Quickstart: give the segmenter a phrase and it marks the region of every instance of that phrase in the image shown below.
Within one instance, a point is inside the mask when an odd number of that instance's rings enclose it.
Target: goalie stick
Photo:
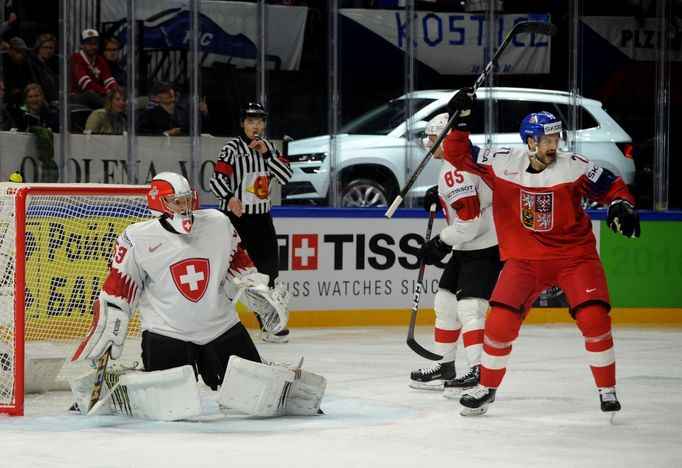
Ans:
[[[436,361],[441,360],[443,356],[430,352],[415,341],[414,337],[416,320],[421,293],[423,289],[423,279],[425,268],[425,264],[423,258],[420,262],[416,288],[413,300],[411,318],[407,338],[407,345],[416,353],[424,358]],[[435,202],[430,208],[429,216],[424,243],[428,242],[431,236],[432,228],[436,210]]]
[[[524,33],[533,33],[541,35],[550,36],[554,35],[557,29],[555,25],[548,22],[529,21],[517,23],[507,35],[504,40],[473,85],[474,92],[482,85],[500,56],[515,36]],[[390,219],[402,202],[404,198],[428,163],[432,155],[439,147],[460,113],[456,112],[449,119],[447,125],[440,133],[436,141],[430,148],[410,178],[385,213],[385,217]]]
[[[92,409],[96,405],[100,398],[104,383],[104,379],[109,358],[110,357],[111,347],[109,347],[98,360],[96,380],[92,391],[88,407],[85,413],[87,415],[93,414]]]

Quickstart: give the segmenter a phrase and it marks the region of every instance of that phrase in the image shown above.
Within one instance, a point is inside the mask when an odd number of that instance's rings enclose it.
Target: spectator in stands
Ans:
[[[139,134],[174,136],[189,134],[189,113],[187,109],[177,103],[177,98],[173,84],[165,81],[156,82],[150,91],[151,101],[148,106],[142,113],[139,119]],[[199,111],[200,113],[204,124],[208,111],[205,98],[202,98],[199,103]]]
[[[59,131],[59,125],[57,113],[46,105],[43,91],[40,85],[36,83],[31,83],[24,88],[23,97],[23,103],[20,108],[19,123],[19,130],[29,132],[34,127],[50,128],[54,133]]]
[[[8,112],[7,106],[4,102],[5,87],[4,82],[0,79],[0,130],[7,131],[17,128],[13,117],[9,111]]]
[[[27,60],[27,53],[28,49],[24,40],[19,37],[13,37],[10,41],[8,50],[3,59],[3,68],[4,80],[6,87],[6,101],[10,104],[20,105],[22,102],[22,95],[23,91],[28,84],[36,82],[36,79],[30,66]]]
[[[102,56],[109,67],[112,76],[116,81],[120,87],[126,87],[127,81],[127,73],[120,57],[120,50],[118,40],[114,37],[109,36],[103,40],[102,52]]]
[[[4,20],[0,26],[0,34],[4,37],[7,32],[8,35],[13,28],[14,28],[18,18],[15,12],[11,11],[7,11],[4,16]],[[6,44],[3,40],[3,45]]]
[[[126,94],[123,88],[116,88],[109,91],[105,103],[104,108],[93,111],[88,118],[85,127],[85,133],[104,134],[122,134],[127,131],[127,124],[126,109],[127,101]]]
[[[59,108],[59,89],[58,66],[56,62],[55,52],[58,44],[57,39],[51,34],[43,34],[37,37],[33,50],[28,54],[28,61],[36,80],[35,82],[41,85],[44,93],[46,102],[50,107]]]
[[[54,157],[54,132],[58,131],[59,127],[57,115],[55,111],[48,108],[45,104],[42,88],[37,83],[30,83],[25,89],[23,93],[24,103],[21,107],[21,113],[18,124],[21,130],[35,134],[38,156],[41,162],[41,167],[40,182],[56,182],[58,179],[58,169]]]
[[[70,85],[71,103],[85,105],[93,109],[97,109],[104,106],[106,95],[109,90],[120,86],[112,76],[109,68],[103,57],[97,54],[99,43],[99,32],[93,29],[85,29],[81,34],[80,51],[71,55],[69,59],[71,86]]]

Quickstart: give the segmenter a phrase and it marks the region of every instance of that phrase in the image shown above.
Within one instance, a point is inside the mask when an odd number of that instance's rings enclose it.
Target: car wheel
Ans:
[[[367,179],[358,179],[350,182],[343,189],[341,205],[344,207],[388,207],[388,198],[387,191],[382,185],[375,181]]]

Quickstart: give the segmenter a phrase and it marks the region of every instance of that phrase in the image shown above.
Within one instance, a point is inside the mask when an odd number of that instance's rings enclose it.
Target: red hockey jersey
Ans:
[[[572,257],[596,252],[596,240],[592,230],[591,220],[582,207],[582,197],[607,205],[616,198],[623,198],[634,205],[634,200],[623,180],[578,154],[558,152],[554,163],[539,173],[528,172],[529,154],[525,148],[482,149],[471,144],[467,133],[454,130],[447,135],[444,144],[446,155],[460,168],[481,176],[493,191],[493,214],[502,259],[530,259],[534,260]]]

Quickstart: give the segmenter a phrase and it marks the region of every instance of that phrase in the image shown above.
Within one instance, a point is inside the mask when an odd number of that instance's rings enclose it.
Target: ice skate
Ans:
[[[617,398],[615,387],[603,387],[598,389],[599,393],[601,408],[602,412],[610,413],[610,417],[611,423],[616,412],[620,411],[621,406]]]
[[[464,389],[474,387],[479,384],[480,374],[480,365],[477,365],[470,368],[468,372],[460,377],[444,382],[444,397],[450,399],[458,399]]]
[[[443,385],[445,381],[454,379],[456,376],[454,361],[441,363],[437,362],[428,367],[411,372],[411,380],[409,386],[414,389],[433,390],[439,391],[443,390]]]
[[[489,388],[479,384],[475,387],[463,391],[460,403],[464,408],[459,412],[463,416],[478,416],[486,413],[489,405],[495,401],[496,389]]]
[[[262,331],[261,339],[266,342],[279,343],[287,343],[289,340],[289,330],[290,329],[286,328],[276,333],[272,333],[264,329]]]

